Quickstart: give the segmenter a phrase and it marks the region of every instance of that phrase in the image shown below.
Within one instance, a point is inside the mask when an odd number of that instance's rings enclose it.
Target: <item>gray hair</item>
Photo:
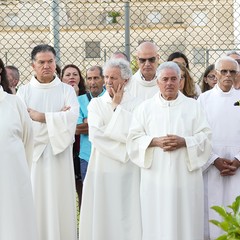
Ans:
[[[232,51],[228,51],[226,54],[226,56],[235,55],[236,55],[240,56],[240,53],[235,50],[230,50]]]
[[[86,72],[91,71],[93,71],[98,70],[101,77],[103,77],[103,70],[101,66],[95,65],[96,66],[92,66],[88,68]]]
[[[171,69],[175,71],[177,74],[179,78],[180,81],[181,75],[181,71],[177,63],[170,61],[166,62],[165,62],[161,64],[160,65],[157,70],[157,79],[160,79],[161,75],[163,70],[167,69]]]
[[[127,80],[131,78],[132,76],[132,70],[131,70],[129,62],[123,59],[119,58],[117,59],[111,59],[104,64],[103,69],[103,75],[105,75],[106,69],[111,68],[119,68],[121,73],[121,77],[125,80]]]
[[[113,53],[111,58],[122,58],[128,61],[129,61],[128,58],[127,54],[125,52],[117,51]]]
[[[238,69],[238,62],[233,59],[234,58],[227,56],[223,56],[225,57],[222,57],[218,59],[217,60],[215,63],[215,69],[218,70],[219,70],[219,68],[220,64],[224,61],[228,61],[236,64],[236,68]]]

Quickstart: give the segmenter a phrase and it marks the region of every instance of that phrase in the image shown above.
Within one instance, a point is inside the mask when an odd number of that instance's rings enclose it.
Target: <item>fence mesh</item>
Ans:
[[[0,56],[6,65],[14,65],[19,68],[21,76],[21,84],[29,81],[32,71],[30,59],[30,52],[35,45],[42,43],[52,44],[56,49],[58,54],[58,62],[61,67],[70,63],[78,65],[81,71],[85,73],[86,68],[96,64],[101,65],[116,51],[128,51],[133,67],[135,63],[135,50],[139,43],[145,40],[153,41],[158,45],[161,61],[165,61],[172,52],[181,51],[189,58],[190,68],[195,80],[198,81],[206,66],[215,62],[216,59],[228,51],[240,49],[240,0],[218,1],[214,0],[208,1],[119,1],[74,0],[70,1],[51,0],[39,1],[16,1],[0,0],[1,15],[0,20]]]

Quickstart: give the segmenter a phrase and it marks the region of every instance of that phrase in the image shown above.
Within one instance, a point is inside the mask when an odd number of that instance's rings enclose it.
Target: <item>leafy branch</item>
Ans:
[[[220,206],[214,206],[210,208],[214,210],[215,211],[222,217],[222,221],[221,222],[216,220],[210,220],[210,222],[222,229],[225,233],[217,238],[216,240],[239,240],[240,238],[240,196],[238,196],[232,204],[232,205],[227,206],[233,211],[231,212],[227,212],[225,208]]]

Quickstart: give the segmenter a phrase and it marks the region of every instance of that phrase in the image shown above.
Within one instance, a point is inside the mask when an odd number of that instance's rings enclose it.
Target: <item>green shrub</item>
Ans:
[[[233,210],[231,212],[227,212],[225,208],[220,206],[214,206],[210,208],[214,210],[215,211],[222,217],[222,221],[220,222],[216,220],[210,220],[210,222],[222,229],[225,233],[217,238],[216,240],[239,240],[240,238],[240,197],[239,195],[231,205],[227,207]]]

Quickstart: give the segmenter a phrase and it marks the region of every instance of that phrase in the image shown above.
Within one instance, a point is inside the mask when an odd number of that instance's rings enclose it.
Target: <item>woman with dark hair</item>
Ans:
[[[30,175],[31,163],[32,165],[33,140],[32,123],[26,108],[22,101],[16,96],[12,94],[8,94],[9,90],[4,65],[0,58],[0,75],[1,79],[0,86],[0,110],[1,114],[0,123],[0,134],[1,132],[0,143],[1,146],[0,151],[0,193],[1,191],[0,204],[1,221],[0,228],[0,239],[36,240],[38,239],[32,190]]]
[[[181,52],[175,52],[171,54],[170,54],[167,60],[167,61],[171,61],[178,62],[182,64],[189,70],[189,62],[186,56],[187,55],[185,55]]]
[[[182,64],[177,62],[177,64],[179,67],[181,71],[181,74],[180,85],[179,89],[185,96],[197,99],[197,95],[195,91],[195,84],[192,77],[191,76],[187,68]]]
[[[190,71],[188,58],[181,52],[175,52],[171,54],[170,54],[167,60],[168,61],[172,61],[174,62],[183,64],[187,69],[189,71]],[[201,90],[199,86],[196,82],[194,82],[195,92],[197,97],[201,94]]]
[[[0,60],[0,84],[5,92],[10,93],[8,94],[12,94],[12,92],[9,86],[9,82],[7,78],[6,71],[5,66],[4,68],[4,64],[1,58]]]
[[[67,84],[71,85],[75,90],[77,96],[79,96],[85,94],[86,92],[85,82],[80,70],[76,65],[72,64],[69,64],[63,67],[61,74],[61,80]],[[81,205],[82,187],[82,181],[80,167],[79,150],[80,152],[80,135],[75,135],[75,141],[73,147],[73,154],[74,166],[75,176],[76,190],[78,195],[79,205],[79,209]]]
[[[85,82],[80,70],[76,65],[72,64],[67,64],[69,65],[64,66],[63,70],[62,68],[61,77],[62,81],[74,87],[75,90],[77,95],[78,96],[86,93],[86,91]]]
[[[212,64],[208,66],[205,70],[201,78],[201,88],[202,92],[204,92],[213,88],[217,82],[216,73],[214,64]]]

